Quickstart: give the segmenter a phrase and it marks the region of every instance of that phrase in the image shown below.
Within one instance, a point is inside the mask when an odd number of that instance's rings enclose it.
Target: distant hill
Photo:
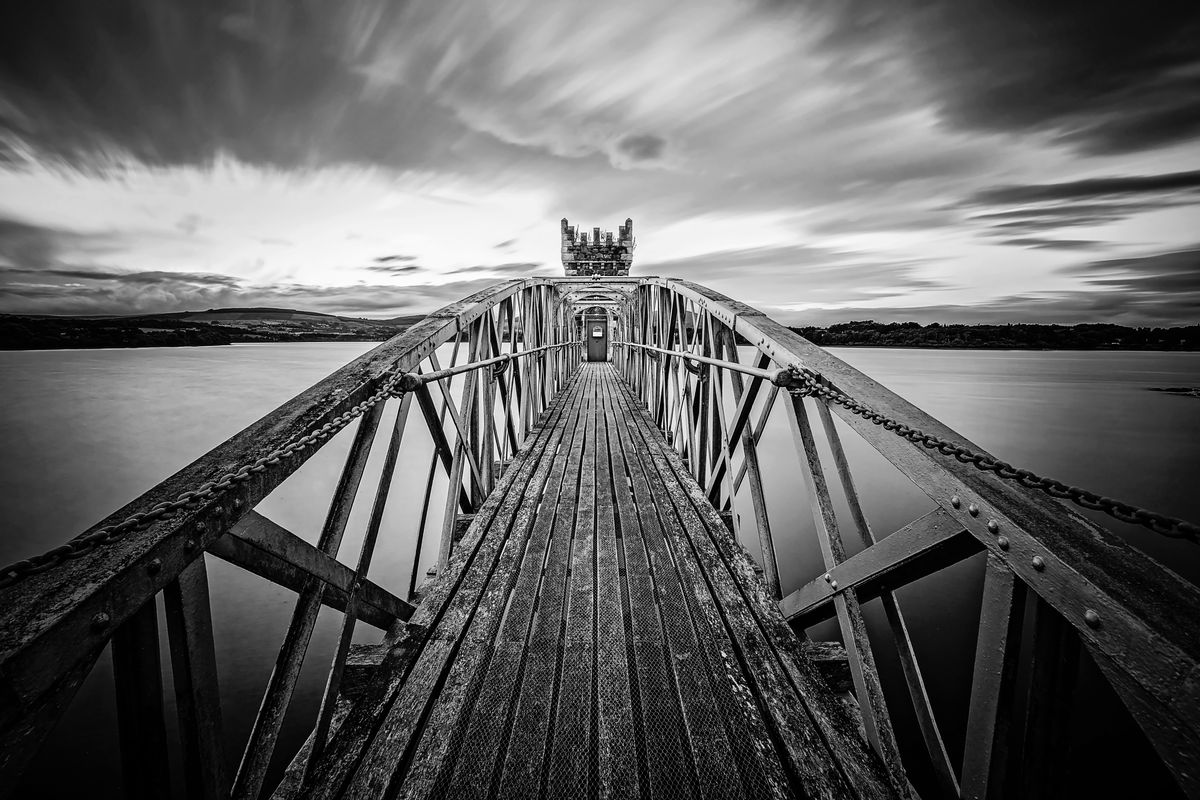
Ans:
[[[211,309],[203,311],[112,317],[89,317],[0,314],[0,349],[53,349],[122,347],[201,346],[253,342],[317,341],[384,341],[423,319],[423,315],[404,316],[383,320],[348,317],[289,309],[252,307]]]
[[[1045,324],[973,325],[906,322],[900,323],[883,323],[867,320],[837,324],[826,327],[792,327],[795,331],[819,346],[853,346],[921,348],[1105,350],[1159,350],[1200,351],[1200,325],[1167,328],[1151,327],[1129,327],[1112,324],[1049,325]]]

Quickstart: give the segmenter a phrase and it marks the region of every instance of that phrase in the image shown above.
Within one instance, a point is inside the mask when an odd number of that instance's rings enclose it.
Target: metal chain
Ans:
[[[12,563],[0,570],[0,588],[6,588],[30,576],[44,572],[68,561],[79,558],[101,546],[120,540],[131,532],[144,529],[155,521],[167,517],[184,508],[197,507],[223,494],[235,485],[248,481],[251,476],[331,437],[375,405],[395,393],[402,373],[390,373],[378,391],[316,430],[297,438],[255,461],[202,484],[196,490],[182,492],[174,500],[162,502],[145,511],[136,513],[116,524],[83,534],[45,553]]]
[[[975,452],[964,446],[924,432],[882,414],[822,382],[821,376],[811,370],[794,366],[788,368],[785,388],[794,395],[819,397],[842,406],[859,416],[910,441],[955,457],[959,461],[1060,499],[1066,499],[1084,508],[1100,511],[1120,521],[1143,526],[1167,537],[1200,543],[1200,526],[1180,519],[1163,515],[1045,477],[984,454]]]

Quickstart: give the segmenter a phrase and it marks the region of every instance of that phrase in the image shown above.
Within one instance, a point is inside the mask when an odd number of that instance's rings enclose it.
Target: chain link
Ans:
[[[961,462],[1060,499],[1068,500],[1084,508],[1100,511],[1116,519],[1145,527],[1167,537],[1200,543],[1200,526],[1183,520],[1163,515],[1045,477],[984,454],[975,452],[964,446],[924,432],[882,414],[823,382],[819,373],[792,365],[788,369],[787,390],[795,395],[818,397],[842,406],[859,416],[905,439],[946,455],[951,455]]]
[[[44,553],[8,565],[0,570],[0,588],[6,588],[29,576],[39,574],[68,561],[80,558],[99,547],[119,540],[132,532],[144,529],[157,520],[165,518],[184,508],[201,506],[281,461],[320,443],[334,435],[375,405],[396,393],[402,373],[392,372],[374,394],[312,432],[299,437],[248,464],[202,484],[194,490],[182,492],[173,500],[159,503],[145,511],[138,512],[111,526],[86,533]]]

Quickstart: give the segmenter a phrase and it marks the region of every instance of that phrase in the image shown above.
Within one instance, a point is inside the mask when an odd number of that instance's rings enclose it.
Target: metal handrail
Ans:
[[[793,380],[793,374],[789,369],[771,370],[764,370],[734,362],[710,358],[678,350],[666,349],[633,342],[614,341],[611,346],[627,346],[667,355],[680,357],[684,359],[714,366],[770,381],[773,385],[785,387],[791,384]]]
[[[407,392],[434,381],[441,380],[489,366],[502,364],[506,365],[512,360],[548,351],[582,344],[576,341],[543,346],[501,355],[487,359],[471,362],[426,373],[420,373],[408,372],[401,375],[396,386],[398,390]]]

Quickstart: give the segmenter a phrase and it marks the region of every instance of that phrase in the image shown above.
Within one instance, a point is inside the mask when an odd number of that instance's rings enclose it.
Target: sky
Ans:
[[[561,273],[558,220],[611,230],[632,216],[638,243],[632,274],[679,277],[705,284],[793,325],[851,321],[1200,323],[1200,5],[1192,2],[825,0],[579,2],[575,0],[337,0],[37,0],[0,9],[0,313],[123,314],[266,305],[378,318],[427,312],[502,279]]]

